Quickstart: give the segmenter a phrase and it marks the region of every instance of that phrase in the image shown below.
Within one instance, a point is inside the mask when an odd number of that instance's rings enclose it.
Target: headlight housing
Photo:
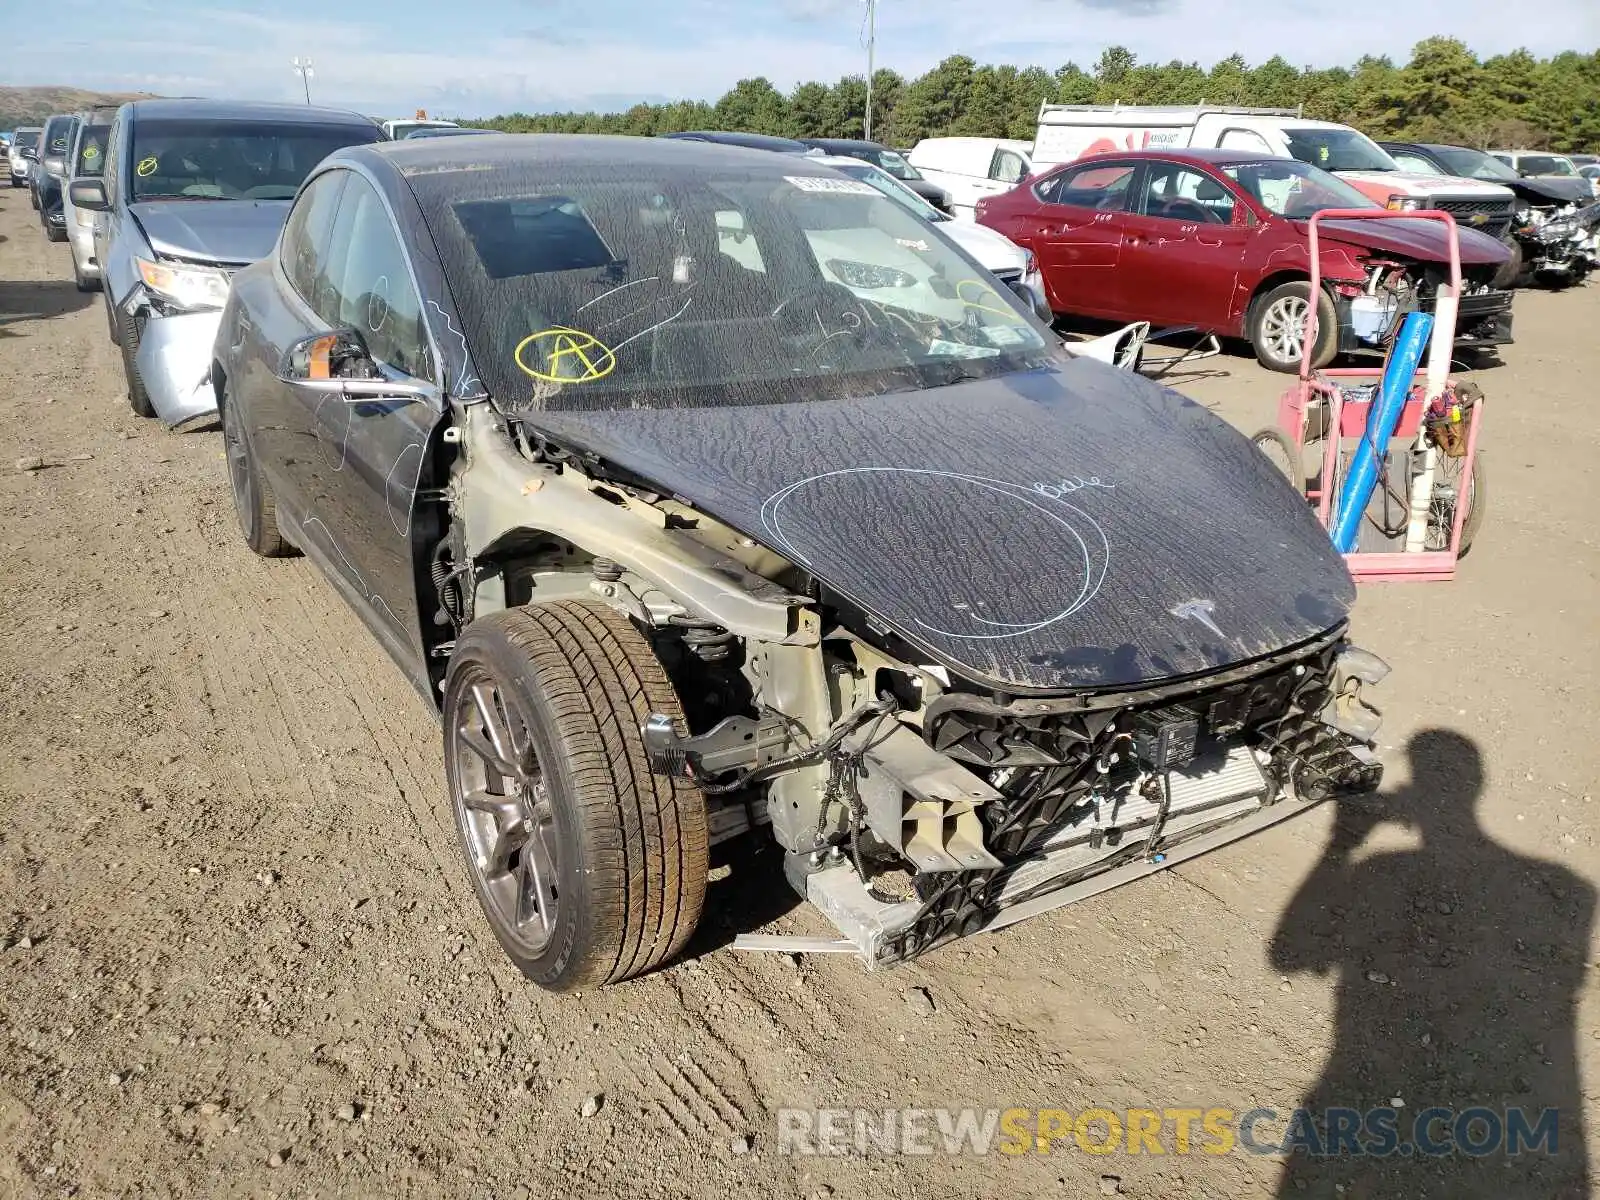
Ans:
[[[1421,198],[1403,196],[1396,194],[1390,197],[1386,206],[1390,211],[1403,211],[1407,212],[1420,210],[1426,207],[1426,201]]]
[[[220,269],[154,261],[135,258],[144,286],[158,298],[175,307],[188,311],[220,309],[226,304],[230,283],[229,276]]]

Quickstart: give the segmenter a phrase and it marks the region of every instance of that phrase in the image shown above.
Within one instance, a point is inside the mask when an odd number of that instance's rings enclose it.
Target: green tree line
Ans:
[[[1254,67],[1236,54],[1206,69],[1194,62],[1142,63],[1126,47],[1108,47],[1089,70],[1070,62],[1052,72],[1039,67],[980,65],[966,55],[953,55],[912,81],[887,68],[874,73],[873,137],[893,145],[910,146],[925,136],[964,135],[1033,139],[1040,102],[1152,104],[1207,103],[1303,109],[1304,116],[1347,123],[1377,137],[1564,151],[1600,151],[1600,52],[1568,51],[1543,60],[1523,49],[1481,60],[1460,40],[1439,36],[1420,41],[1403,67],[1386,57],[1363,57],[1352,67],[1300,68],[1278,55]],[[743,79],[715,103],[684,101],[659,105],[641,104],[619,113],[512,114],[474,123],[509,132],[570,132],[645,135],[710,128],[802,137],[861,137],[868,95],[864,76],[848,76],[833,84],[806,81],[786,95],[764,77]]]

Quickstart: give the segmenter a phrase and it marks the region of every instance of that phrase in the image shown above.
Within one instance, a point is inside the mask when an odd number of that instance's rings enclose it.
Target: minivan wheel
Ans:
[[[138,416],[149,418],[157,415],[139,372],[136,361],[140,340],[142,320],[138,317],[132,316],[115,309],[116,341],[121,350],[131,410]]]
[[[641,728],[652,714],[666,714],[683,727],[680,701],[649,644],[626,616],[595,601],[563,601],[497,612],[469,624],[451,657],[443,702],[445,765],[451,802],[472,885],[496,937],[514,964],[534,983],[556,992],[621,981],[657,968],[681,950],[699,921],[708,875],[707,813],[702,793],[686,779],[651,773]]]
[[[1298,373],[1301,364],[1310,281],[1292,281],[1280,285],[1259,298],[1252,308],[1248,336],[1259,361],[1270,370],[1287,373]],[[1312,357],[1312,369],[1319,369],[1331,361],[1337,350],[1337,314],[1332,298],[1323,290],[1318,298],[1317,342]]]

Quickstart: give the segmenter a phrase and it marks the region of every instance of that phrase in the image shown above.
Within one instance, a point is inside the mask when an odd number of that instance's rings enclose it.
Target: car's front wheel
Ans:
[[[1260,297],[1251,310],[1248,337],[1260,362],[1270,370],[1287,373],[1297,373],[1302,362],[1310,281],[1291,281],[1280,285]],[[1323,290],[1318,292],[1316,343],[1313,350],[1311,366],[1316,369],[1326,366],[1336,354],[1338,329],[1337,314],[1332,298]]]
[[[293,547],[283,536],[277,523],[275,501],[269,484],[261,476],[255,463],[235,404],[225,385],[220,404],[224,447],[234,505],[240,528],[247,544],[258,555],[269,558],[286,557],[294,553]]]
[[[443,720],[447,781],[471,882],[497,939],[516,966],[536,984],[556,992],[621,981],[659,967],[682,949],[699,921],[708,873],[707,813],[702,793],[685,780],[651,773],[640,727],[655,712],[683,722],[680,703],[651,647],[626,616],[596,602],[564,601],[498,612],[471,623],[457,643],[446,680]]]
[[[137,354],[140,343],[143,318],[131,315],[113,308],[117,343],[121,349],[130,406],[135,415],[148,418],[157,415],[137,366]]]

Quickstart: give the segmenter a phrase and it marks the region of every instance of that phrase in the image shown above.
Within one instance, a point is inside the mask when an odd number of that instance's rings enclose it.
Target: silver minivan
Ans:
[[[63,188],[62,216],[72,256],[74,282],[80,292],[92,292],[100,288],[101,268],[95,253],[93,236],[98,213],[73,204],[69,186]],[[67,184],[76,179],[99,178],[103,175],[109,135],[116,108],[108,107],[82,112],[67,164]]]

